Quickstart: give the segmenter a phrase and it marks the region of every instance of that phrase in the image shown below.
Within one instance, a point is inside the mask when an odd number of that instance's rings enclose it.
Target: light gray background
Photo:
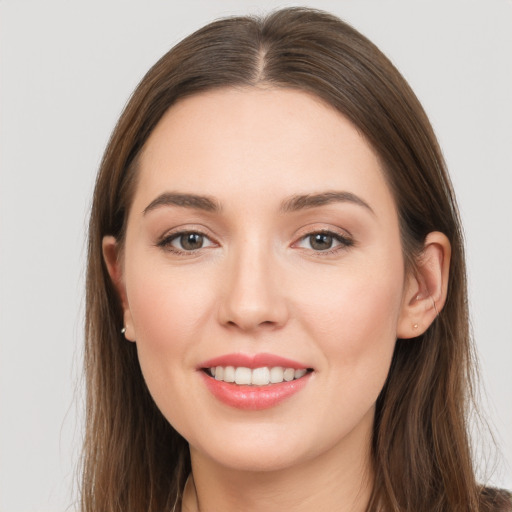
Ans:
[[[292,2],[199,0],[186,2],[109,0],[55,1],[4,0],[0,2],[0,170],[0,512],[75,510],[72,493],[81,437],[82,390],[80,380],[86,221],[95,175],[106,141],[128,96],[151,64],[185,35],[214,18],[234,13],[263,12]],[[409,80],[432,120],[452,174],[466,228],[473,323],[488,400],[484,405],[504,456],[502,464],[490,476],[491,483],[512,488],[512,268],[512,150],[512,2],[505,0],[398,0],[318,1],[306,5],[327,9],[346,19],[380,46]]]

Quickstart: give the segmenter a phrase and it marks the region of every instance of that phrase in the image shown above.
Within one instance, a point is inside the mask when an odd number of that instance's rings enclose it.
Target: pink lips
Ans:
[[[201,369],[222,366],[246,367],[252,369],[262,367],[275,367],[280,366],[286,368],[302,369],[308,367],[296,361],[271,354],[261,353],[253,355],[249,355],[238,353],[233,354],[229,354],[214,358],[204,362],[198,367]]]
[[[251,369],[263,367],[278,367],[301,369],[309,368],[307,366],[296,361],[271,354],[260,353],[255,355],[235,354],[230,354],[214,358],[204,362],[198,368],[205,384],[211,393],[219,400],[225,404],[232,407],[245,410],[261,410],[273,407],[303,389],[309,380],[311,372],[296,380],[263,386],[238,385],[216,380],[202,370],[209,368],[220,366],[246,367]]]

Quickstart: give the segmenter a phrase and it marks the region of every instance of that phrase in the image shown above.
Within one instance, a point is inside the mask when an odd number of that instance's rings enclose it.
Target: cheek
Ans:
[[[190,370],[197,364],[196,343],[202,336],[201,332],[205,329],[204,318],[211,314],[213,299],[213,287],[201,286],[196,274],[178,272],[161,263],[136,264],[141,261],[134,258],[132,262],[127,261],[126,288],[130,312],[133,324],[140,366],[148,387],[155,401],[166,417],[171,420],[177,413],[172,410],[173,404],[182,399],[186,400],[187,387]],[[171,388],[173,399],[169,398]]]
[[[307,300],[302,301],[299,306],[304,329],[308,331],[309,337],[316,340],[324,355],[328,367],[343,375],[345,386],[357,386],[367,378],[366,385],[373,381],[376,387],[381,386],[387,375],[396,340],[396,329],[402,303],[403,269],[401,258],[388,258],[380,257],[380,264],[365,264],[354,266],[317,280],[314,286],[307,286]]]
[[[367,419],[373,418],[373,412],[376,401],[386,381],[396,341],[396,324],[401,302],[401,279],[394,281],[388,278],[351,273],[349,277],[339,279],[337,283],[331,283],[327,293],[316,293],[310,297],[309,306],[304,305],[302,319],[303,325],[322,353],[321,372],[317,375],[323,384],[323,392],[316,398],[323,415],[321,422],[325,429],[325,439],[337,439],[346,435]]]
[[[180,432],[187,423],[187,417],[197,417],[200,413],[195,401],[191,399],[192,388],[190,380],[197,362],[196,345],[204,327],[202,319],[211,309],[212,299],[209,287],[202,287],[176,272],[171,272],[162,265],[133,266],[126,284],[130,311],[134,327],[139,363],[147,386],[156,404],[168,421]]]
[[[378,266],[370,264],[351,266],[341,270],[335,269],[331,272],[321,276],[316,275],[313,280],[302,283],[302,292],[297,292],[297,296],[302,296],[301,307],[306,317],[310,320],[318,319],[317,330],[329,332],[337,329],[340,335],[347,331],[370,330],[375,329],[380,332],[387,331],[395,328],[399,315],[401,306],[404,277],[401,262],[389,261],[389,264],[383,264]]]
[[[162,265],[153,265],[137,266],[135,261],[126,284],[129,307],[133,322],[137,342],[153,345],[156,350],[168,350],[171,345],[177,349],[182,345],[186,345],[188,341],[193,334],[197,335],[197,328],[201,323],[201,319],[211,307],[212,301],[212,287],[201,286],[201,280],[195,274],[177,272]]]

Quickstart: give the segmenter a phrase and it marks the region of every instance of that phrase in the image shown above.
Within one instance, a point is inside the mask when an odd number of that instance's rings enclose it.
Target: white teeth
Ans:
[[[281,367],[274,367],[270,369],[270,383],[278,383],[283,382],[283,375],[284,369]]]
[[[252,378],[252,372],[250,368],[242,367],[238,367],[235,371],[235,383],[239,385],[247,385],[251,384]]]
[[[266,367],[262,367],[264,368],[257,368],[252,371],[252,378],[251,383],[254,385],[268,385],[270,381],[270,370]]]
[[[295,371],[293,368],[286,368],[284,371],[283,376],[284,380],[288,382],[288,381],[292,381],[294,379]]]
[[[307,370],[305,369],[296,369],[294,373],[294,378],[296,379],[300,378],[306,374],[307,372]]]
[[[235,368],[232,366],[226,366],[224,370],[224,378],[223,380],[230,383],[235,382]]]
[[[209,374],[217,380],[240,385],[246,385],[263,386],[271,384],[275,384],[285,382],[289,382],[302,377],[307,373],[307,369],[300,369],[277,367],[263,367],[252,369],[245,367],[238,367],[228,366],[226,367],[218,366],[209,368]]]

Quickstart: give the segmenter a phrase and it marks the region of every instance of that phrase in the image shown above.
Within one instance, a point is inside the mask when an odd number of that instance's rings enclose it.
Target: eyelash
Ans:
[[[175,232],[163,237],[156,245],[161,248],[178,255],[183,255],[188,256],[196,254],[199,250],[204,249],[208,247],[218,245],[212,241],[210,237],[203,232],[196,230],[184,230],[182,231]],[[205,247],[201,247],[197,249],[193,249],[189,250],[177,248],[172,245],[172,242],[186,235],[197,235],[210,242],[210,244]]]
[[[351,238],[329,230],[315,230],[317,231],[312,231],[303,236],[296,242],[292,246],[296,246],[309,239],[309,245],[311,246],[311,238],[318,235],[323,235],[332,238],[332,242],[337,242],[339,245],[323,250],[314,250],[312,247],[303,249],[310,251],[316,256],[322,257],[335,254],[348,248],[354,245],[354,240]]]
[[[208,235],[198,230],[185,230],[172,233],[159,240],[156,245],[161,248],[178,255],[193,255],[202,249],[217,245]],[[329,230],[318,230],[309,232],[298,239],[298,240],[291,245],[300,249],[299,244],[310,239],[310,247],[304,249],[312,252],[316,256],[324,256],[331,255],[348,248],[354,245],[354,239]],[[186,235],[197,235],[210,242],[209,245],[200,247],[196,249],[181,249],[173,246],[172,242]],[[316,250],[311,247],[311,237],[322,235],[332,238],[333,242],[340,244],[324,250]]]

